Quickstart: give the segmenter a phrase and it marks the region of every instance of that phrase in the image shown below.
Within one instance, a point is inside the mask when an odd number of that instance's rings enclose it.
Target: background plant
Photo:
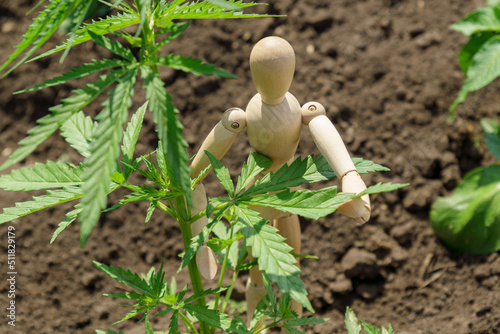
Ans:
[[[433,204],[430,215],[432,227],[439,238],[452,250],[476,254],[487,253],[500,250],[500,164],[496,164],[486,167],[479,167],[466,174],[451,196],[438,198]],[[486,142],[488,149],[500,161],[500,120],[482,119],[481,124],[483,128]]]
[[[345,322],[348,334],[360,334],[363,328],[367,334],[395,334],[390,324],[388,329],[382,326],[381,330],[377,329],[376,327],[357,318],[353,310],[347,307],[345,315]]]
[[[247,270],[258,263],[268,280],[268,289],[274,281],[282,294],[277,301],[272,293],[257,310],[256,319],[266,316],[272,321],[264,326],[280,326],[299,334],[297,326],[325,321],[311,318],[298,319],[290,308],[290,299],[298,301],[312,312],[305,288],[295,264],[295,256],[274,229],[250,209],[249,205],[268,206],[314,219],[330,214],[342,203],[358,196],[393,190],[403,186],[398,184],[378,184],[359,194],[339,194],[334,186],[315,191],[304,190],[291,192],[287,188],[336,177],[322,157],[299,159],[244,190],[254,177],[270,164],[265,157],[251,154],[235,186],[224,166],[212,156],[211,161],[217,176],[228,193],[228,197],[211,199],[206,210],[193,218],[190,212],[191,189],[199,179],[191,180],[189,176],[187,146],[172,98],[166,91],[158,70],[163,66],[196,74],[234,77],[228,73],[202,61],[175,54],[161,55],[161,48],[181,34],[189,25],[191,18],[234,18],[266,16],[242,13],[244,9],[257,4],[238,1],[162,1],[138,0],[130,4],[124,1],[104,3],[115,10],[110,16],[82,24],[92,10],[91,1],[51,0],[35,19],[15,51],[1,67],[6,75],[29,59],[64,22],[71,21],[68,39],[64,44],[32,59],[38,59],[61,51],[63,60],[72,46],[89,40],[112,52],[113,58],[93,61],[19,93],[57,85],[96,73],[101,74],[96,81],[76,90],[48,112],[19,144],[20,146],[0,168],[4,170],[25,158],[58,129],[66,141],[86,159],[78,165],[57,161],[50,161],[12,171],[0,178],[0,187],[8,191],[25,191],[46,190],[46,194],[34,197],[32,201],[17,203],[14,208],[5,208],[0,218],[3,223],[58,204],[79,200],[54,233],[52,241],[68,226],[78,218],[80,222],[80,244],[84,246],[101,214],[131,202],[144,201],[149,203],[145,224],[158,208],[176,219],[180,226],[185,249],[180,270],[187,265],[192,285],[177,291],[174,281],[167,285],[162,267],[157,271],[153,269],[144,277],[122,268],[116,268],[95,262],[96,267],[117,281],[131,287],[134,291],[109,296],[133,301],[133,310],[121,320],[140,315],[149,334],[153,332],[148,316],[170,314],[170,333],[178,333],[179,319],[193,333],[209,333],[218,328],[227,332],[246,333],[250,332],[239,317],[232,319],[225,313],[233,286],[222,287],[222,278],[228,268],[233,270],[233,284],[239,272]],[[212,231],[216,235],[207,242],[222,258],[221,278],[217,288],[205,290],[193,257],[199,247]],[[145,113],[152,112],[158,135],[158,147],[149,155],[134,157]],[[94,119],[82,112],[90,103],[106,91],[108,95],[101,111]],[[130,114],[133,95],[138,88],[137,79],[142,79],[147,101]],[[201,215],[208,215],[211,220],[199,236],[191,236],[190,224]],[[107,207],[107,195],[119,188],[129,189],[129,193],[111,207]],[[387,169],[368,161],[355,159],[359,172],[383,171]],[[246,262],[246,246],[253,246],[252,251],[258,262]],[[204,297],[215,295],[214,304],[209,307]],[[264,329],[259,321],[250,331],[256,333]],[[142,182],[137,184],[132,182],[131,174],[140,175]],[[270,196],[269,191],[283,191]],[[133,34],[127,27],[135,27]]]
[[[430,213],[431,225],[437,235],[452,250],[476,254],[487,253],[500,250],[500,165],[495,164],[488,167],[479,167],[466,174],[451,196],[438,198],[433,204]],[[474,11],[459,21],[451,25],[451,28],[471,37],[468,42],[459,53],[459,64],[467,78],[460,91],[457,98],[449,108],[453,114],[457,105],[465,101],[468,93],[475,91],[489,84],[500,75],[500,0],[488,0],[487,5]],[[481,123],[484,133],[487,146],[492,155],[500,160],[500,121],[491,119],[482,119]]]
[[[467,79],[463,85],[456,99],[450,107],[450,112],[454,113],[457,105],[465,101],[469,93],[480,89],[487,85],[500,76],[500,0],[488,0],[487,5],[474,11],[459,21],[451,25],[452,29],[471,37],[468,42],[462,49],[459,55],[459,64]]]

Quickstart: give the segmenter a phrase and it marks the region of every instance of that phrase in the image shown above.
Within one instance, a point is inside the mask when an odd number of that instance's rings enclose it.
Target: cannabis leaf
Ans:
[[[166,163],[170,167],[169,172],[172,174],[170,180],[183,192],[190,203],[191,183],[188,164],[189,158],[185,149],[188,145],[182,134],[183,126],[176,116],[178,111],[173,105],[170,97],[165,90],[164,84],[159,75],[147,67],[143,67],[142,69],[147,98],[150,102],[149,107],[153,114],[154,120],[157,125],[157,130],[163,151],[159,153],[164,155]]]
[[[247,199],[242,197],[240,203],[259,206],[272,207],[278,210],[288,212],[312,219],[318,219],[334,212],[340,205],[353,198],[356,194],[337,193],[337,187],[328,187],[316,191],[304,190],[290,192],[289,189],[270,196],[266,194],[255,196]]]
[[[72,45],[77,45],[83,43],[92,39],[90,31],[95,35],[104,35],[139,23],[140,19],[136,15],[128,13],[118,13],[115,15],[110,15],[105,18],[94,21],[92,23],[84,24],[83,28],[78,29],[74,37],[67,40],[67,42],[38,56],[31,59],[30,62],[53,54],[66,49]]]
[[[193,59],[190,57],[186,57],[179,55],[169,54],[171,55],[155,58],[146,64],[153,64],[157,65],[170,67],[176,70],[180,70],[186,72],[190,72],[197,75],[211,75],[215,74],[221,77],[232,78],[236,78],[236,76],[228,72],[221,69],[216,68],[215,65],[204,63],[199,59]]]
[[[72,147],[80,153],[84,157],[90,156],[90,145],[92,138],[93,133],[97,127],[97,123],[93,121],[90,116],[85,116],[83,112],[79,110],[79,112],[75,114],[69,119],[61,126],[61,134],[70,145]]]
[[[243,205],[239,205],[236,209],[237,214],[240,220],[244,225],[242,232],[246,239],[247,246],[252,247],[252,256],[258,259],[259,269],[266,273],[271,281],[276,282],[283,293],[289,293],[293,299],[301,304],[310,311],[314,312],[310,303],[307,297],[307,292],[302,281],[298,276],[301,272],[299,268],[295,266],[296,260],[290,253],[293,249],[284,242],[284,238],[280,236],[275,228],[267,224],[267,221],[259,217],[257,213],[249,209]]]
[[[40,210],[63,203],[71,201],[82,197],[81,189],[77,187],[64,187],[66,188],[55,190],[48,190],[46,195],[38,196],[33,197],[33,201],[29,201],[18,203],[17,202],[15,207],[8,208],[4,208],[2,214],[0,214],[0,224],[11,221],[15,219]]]
[[[84,108],[98,96],[103,92],[114,82],[124,75],[126,71],[120,70],[116,70],[109,74],[100,77],[98,81],[87,85],[82,89],[73,90],[73,95],[62,100],[60,105],[49,108],[51,113],[36,121],[39,125],[33,128],[28,131],[28,136],[19,142],[20,147],[14,152],[4,164],[0,166],[0,171],[5,169],[22,160],[32,152],[73,115]]]
[[[142,105],[132,117],[130,122],[129,122],[123,138],[123,143],[121,147],[123,156],[123,160],[124,164],[123,166],[125,179],[129,179],[128,178],[132,170],[128,165],[132,164],[133,159],[133,155],[135,151],[135,147],[138,140],[148,102],[147,102]]]
[[[66,72],[60,76],[49,79],[42,83],[26,89],[15,92],[14,94],[18,94],[37,90],[65,83],[74,80],[79,79],[94,73],[108,69],[118,67],[123,67],[129,65],[130,61],[118,59],[104,59],[102,60],[94,60],[90,63],[83,64],[79,67],[75,67],[71,69],[71,72]]]
[[[92,261],[92,264],[97,268],[113,279],[118,282],[126,285],[136,290],[145,294],[150,294],[152,290],[148,283],[137,274],[125,269],[121,268],[117,268],[100,263],[96,261]]]
[[[84,171],[84,167],[83,165],[73,168],[62,162],[57,162],[49,161],[45,164],[37,163],[32,167],[24,167],[18,170],[14,170],[9,174],[0,176],[0,188],[1,188],[7,191],[28,191],[75,186],[80,186],[82,183],[82,175]]]
[[[66,18],[70,16],[80,4],[82,0],[67,1],[63,0],[50,0],[48,5],[45,8],[34,20],[23,37],[23,39],[16,47],[16,51],[11,54],[6,62],[0,66],[0,71],[3,70],[19,57],[22,53],[26,51],[23,57],[15,64],[7,70],[3,76],[5,76],[11,72],[20,65],[24,63],[37,49],[45,43],[58,28]]]
[[[123,125],[127,120],[128,110],[131,104],[131,100],[134,90],[136,71],[131,69],[119,82],[115,89],[110,93],[110,97],[104,104],[104,109],[98,116],[99,124],[96,130],[100,135],[91,143],[91,154],[85,161],[85,165],[88,167],[84,175],[84,180],[83,189],[84,195],[81,201],[83,211],[80,216],[81,225],[80,232],[80,242],[83,247],[93,228],[97,223],[102,209],[104,209],[107,203],[107,195],[109,191],[110,179],[116,168],[116,161],[118,157],[120,143],[122,139]]]

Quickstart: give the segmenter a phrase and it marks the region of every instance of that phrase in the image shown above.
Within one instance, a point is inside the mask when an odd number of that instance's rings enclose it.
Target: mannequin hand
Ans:
[[[354,219],[357,223],[362,224],[366,223],[369,220],[371,211],[369,195],[365,195],[361,197],[353,199],[339,206],[337,210],[341,213],[349,217]],[[359,193],[366,189],[366,186],[360,176],[357,172],[353,171],[348,173],[343,177],[342,182],[342,191],[348,193]]]

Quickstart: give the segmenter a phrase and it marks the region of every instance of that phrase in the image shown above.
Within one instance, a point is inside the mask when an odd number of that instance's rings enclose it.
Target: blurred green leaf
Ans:
[[[431,225],[436,234],[450,250],[475,254],[489,253],[500,250],[500,164],[484,168],[477,168],[467,174],[450,197],[440,197],[434,202],[430,213]]]
[[[500,160],[500,121],[495,120],[491,119],[482,119],[481,124],[483,128],[486,143],[489,150],[496,158]]]
[[[481,88],[489,84],[500,75],[500,36],[495,36],[485,42],[472,58],[467,71],[467,79],[460,90],[456,99],[449,108],[453,112],[460,103],[464,102],[468,94]]]
[[[345,315],[345,322],[348,334],[360,334],[361,332],[361,327],[357,318],[354,312],[351,308],[347,307]]]
[[[500,31],[500,6],[498,5],[496,6],[486,6],[474,11],[459,21],[451,25],[451,28],[456,31],[460,32],[468,36],[472,35],[479,32],[489,31],[498,32]]]
[[[492,32],[480,32],[480,33],[473,35],[465,46],[461,50],[459,54],[459,63],[462,70],[466,75],[469,67],[472,62],[474,55],[482,48],[484,44],[488,42],[491,38],[496,35]]]

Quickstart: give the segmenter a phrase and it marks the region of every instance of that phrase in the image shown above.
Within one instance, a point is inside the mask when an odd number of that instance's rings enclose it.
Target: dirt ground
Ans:
[[[390,167],[392,171],[366,176],[365,182],[410,182],[411,187],[374,197],[372,219],[362,227],[337,213],[317,221],[301,219],[303,251],[321,259],[302,261],[303,278],[318,316],[331,318],[326,324],[305,328],[306,333],[346,333],[343,317],[347,305],[353,308],[359,318],[378,326],[391,324],[397,334],[500,333],[500,257],[498,253],[480,256],[463,255],[448,251],[433,234],[428,219],[430,205],[437,196],[449,194],[465,173],[475,167],[494,163],[493,157],[487,153],[478,120],[484,117],[499,118],[499,81],[472,95],[458,109],[458,120],[447,122],[447,110],[465,79],[458,66],[457,53],[467,38],[448,29],[450,24],[486,2],[481,0],[269,0],[270,6],[257,9],[287,16],[278,18],[194,22],[182,37],[166,49],[204,59],[238,75],[238,79],[231,80],[166,71],[162,75],[181,113],[190,154],[194,154],[209,131],[220,119],[223,111],[232,106],[244,108],[255,91],[250,79],[248,57],[253,44],[267,35],[283,36],[293,45],[297,56],[296,76],[290,90],[301,103],[315,100],[326,106],[328,115],[340,132],[353,156],[360,156]],[[73,224],[50,246],[51,235],[71,204],[33,214],[0,227],[1,272],[0,277],[1,333],[92,333],[96,329],[105,329],[129,310],[101,294],[119,292],[121,288],[91,266],[92,260],[143,272],[165,260],[168,276],[177,270],[182,244],[179,229],[174,221],[157,211],[147,226],[143,225],[147,204],[130,204],[103,216],[84,250],[78,247],[78,223]],[[16,148],[16,144],[47,110],[77,86],[65,85],[27,94],[11,95],[15,91],[45,80],[85,61],[107,55],[103,50],[89,44],[74,48],[64,64],[54,57],[26,65],[0,81],[0,164]],[[0,62],[6,61],[30,21],[25,15],[32,2],[2,0],[0,4]],[[17,320],[15,330],[7,325],[7,225],[15,227],[17,266],[16,294]],[[59,158],[75,161],[76,155],[58,136],[54,136],[17,167]],[[250,150],[246,135],[242,133],[223,161],[236,177]],[[143,155],[156,145],[152,116],[148,114],[138,148]],[[0,207],[11,207],[17,201],[28,200],[31,195],[0,191]],[[308,130],[304,128],[298,155],[318,154]],[[133,334],[143,332],[142,325],[130,320],[111,328]],[[211,175],[205,183],[210,196],[222,195],[222,189]],[[244,275],[236,286],[235,299],[243,300]],[[145,93],[138,91],[133,108],[142,104]],[[166,319],[153,323],[156,330],[167,329]],[[187,283],[187,271],[178,276],[179,287]],[[95,103],[86,110],[91,116],[97,113],[99,104]],[[47,47],[60,44],[63,38],[57,36]],[[116,202],[122,193],[110,197],[110,203]]]

